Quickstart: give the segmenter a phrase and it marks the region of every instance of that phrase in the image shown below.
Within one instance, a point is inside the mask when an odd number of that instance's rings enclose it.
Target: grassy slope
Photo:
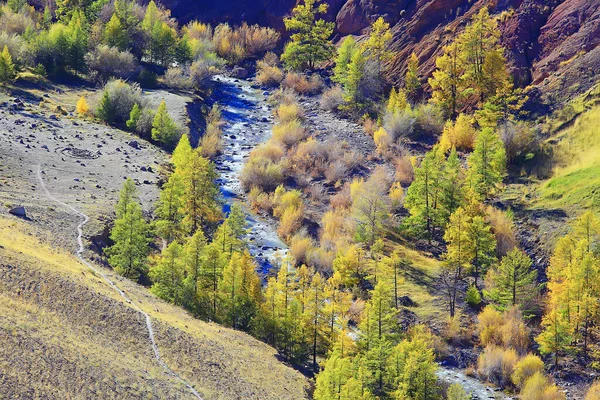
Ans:
[[[0,392],[10,398],[39,397],[67,398],[191,398],[185,388],[162,371],[152,356],[143,319],[98,277],[94,275],[72,255],[48,246],[44,239],[49,233],[28,223],[4,217],[0,222],[0,372]],[[137,285],[115,276],[110,277],[152,317],[161,354],[170,366],[184,377],[207,399],[216,398],[293,399],[306,398],[307,380],[297,372],[279,362],[274,349],[242,333],[193,319],[183,311],[159,300]]]
[[[538,208],[564,208],[568,210],[575,210],[581,208],[587,208],[600,209],[600,106],[595,106],[580,115],[570,127],[560,131],[549,140],[557,143],[555,147],[555,153],[558,163],[551,178],[539,185],[539,197],[535,203]]]

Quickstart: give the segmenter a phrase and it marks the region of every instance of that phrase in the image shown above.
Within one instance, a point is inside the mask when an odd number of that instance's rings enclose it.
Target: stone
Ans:
[[[18,206],[10,209],[9,212],[12,215],[22,218],[27,218],[27,215],[26,210],[24,206]]]

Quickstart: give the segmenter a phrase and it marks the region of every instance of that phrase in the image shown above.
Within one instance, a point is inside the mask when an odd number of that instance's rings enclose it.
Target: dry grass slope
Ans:
[[[47,237],[47,232],[28,223],[5,217],[0,220],[0,393],[7,398],[103,398],[111,399],[136,398],[193,398],[183,385],[164,373],[153,357],[142,316],[128,305],[98,277],[94,275],[72,255],[51,247],[39,238]],[[187,380],[207,399],[301,399],[307,397],[308,383],[302,375],[278,361],[274,349],[242,333],[193,319],[183,311],[161,301],[139,286],[111,275],[112,279],[145,311],[152,316],[162,357],[178,373]]]

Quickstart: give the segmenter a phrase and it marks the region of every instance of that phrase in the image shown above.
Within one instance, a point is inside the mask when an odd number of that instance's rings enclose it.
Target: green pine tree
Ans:
[[[292,14],[290,18],[285,18],[284,23],[287,30],[292,32],[291,39],[285,46],[281,59],[288,68],[295,69],[301,69],[305,67],[313,69],[321,62],[329,60],[334,52],[334,47],[330,39],[334,29],[335,24],[332,22],[327,22],[322,19],[317,19],[318,14],[324,14],[327,12],[328,4],[319,2],[322,0],[304,0],[304,4],[299,4],[292,10]]]
[[[162,100],[155,115],[152,126],[152,139],[168,146],[174,145],[179,139],[179,130],[174,122],[169,115],[167,110],[165,101]]]
[[[129,179],[125,181],[121,191],[119,201],[116,207],[116,217],[115,224],[111,231],[110,237],[114,244],[105,251],[109,257],[108,261],[117,273],[133,280],[138,280],[146,273],[147,269],[146,261],[149,250],[148,226],[143,217],[141,206],[137,197],[137,190],[133,181]]]

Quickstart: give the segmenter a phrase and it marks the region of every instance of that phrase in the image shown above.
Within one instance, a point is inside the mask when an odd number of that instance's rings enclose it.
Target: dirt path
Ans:
[[[175,378],[185,385],[196,398],[202,400],[200,394],[186,381],[171,369],[161,358],[158,347],[155,340],[155,336],[152,321],[149,315],[138,306],[112,281],[104,273],[87,261],[84,257],[85,248],[83,242],[83,228],[90,220],[89,216],[81,212],[72,206],[59,200],[50,193],[42,177],[42,170],[39,164],[36,167],[37,178],[43,191],[48,198],[59,205],[68,209],[82,219],[77,228],[77,241],[78,247],[76,253],[79,260],[99,276],[129,304],[133,308],[144,316],[148,333],[148,337],[154,354],[154,357],[167,374]]]

